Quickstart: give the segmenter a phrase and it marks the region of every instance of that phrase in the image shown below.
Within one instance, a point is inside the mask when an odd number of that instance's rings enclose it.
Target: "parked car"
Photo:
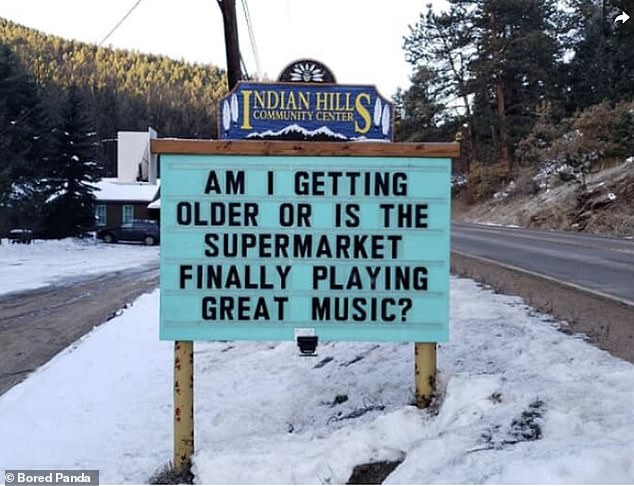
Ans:
[[[30,244],[33,238],[33,230],[26,228],[19,229],[12,229],[8,232],[7,239],[12,243],[17,243]]]
[[[123,225],[99,229],[95,236],[107,243],[114,243],[118,241],[137,241],[142,242],[146,245],[150,246],[159,243],[160,239],[160,231],[158,222],[153,220],[132,220],[132,221],[121,224]]]

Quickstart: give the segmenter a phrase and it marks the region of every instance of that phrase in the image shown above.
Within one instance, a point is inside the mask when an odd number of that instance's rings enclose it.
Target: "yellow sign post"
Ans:
[[[415,400],[417,408],[425,408],[429,406],[433,398],[435,392],[436,376],[436,343],[415,343]]]
[[[191,458],[194,448],[193,391],[193,341],[175,341],[174,348],[174,454],[173,467],[176,472],[187,471],[191,464]]]

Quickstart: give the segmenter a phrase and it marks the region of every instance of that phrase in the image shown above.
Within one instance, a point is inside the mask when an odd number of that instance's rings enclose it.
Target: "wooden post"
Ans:
[[[238,35],[237,18],[235,0],[217,0],[219,6],[222,12],[224,29],[226,57],[227,63],[227,77],[229,90],[232,90],[242,78],[242,74],[240,66],[240,55]]]
[[[432,400],[435,391],[436,377],[436,343],[415,343],[415,383],[416,389],[415,396],[416,406],[419,408],[425,408],[429,406]]]
[[[189,470],[194,447],[193,397],[193,341],[175,341],[174,346],[174,457],[173,466],[175,471],[180,472]]]

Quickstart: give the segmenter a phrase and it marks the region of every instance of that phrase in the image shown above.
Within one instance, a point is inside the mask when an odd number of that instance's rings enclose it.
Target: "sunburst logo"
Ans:
[[[320,62],[315,60],[306,58],[297,60],[287,66],[280,75],[278,81],[283,82],[323,83],[336,84],[334,75],[327,66]]]
[[[298,63],[292,67],[290,74],[291,81],[302,82],[324,82],[324,71],[321,67],[314,63]]]

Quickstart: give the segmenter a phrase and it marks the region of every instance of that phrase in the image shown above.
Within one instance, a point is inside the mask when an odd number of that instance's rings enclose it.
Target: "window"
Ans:
[[[102,226],[106,226],[107,224],[107,209],[106,205],[102,204],[97,204],[95,207],[95,214],[96,226],[100,227]]]
[[[134,206],[132,205],[123,205],[122,210],[122,223],[125,223],[131,221],[134,217]]]

